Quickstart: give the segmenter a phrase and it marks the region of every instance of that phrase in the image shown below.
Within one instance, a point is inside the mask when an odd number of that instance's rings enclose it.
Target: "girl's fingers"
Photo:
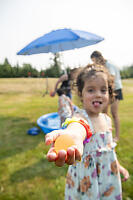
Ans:
[[[72,165],[75,161],[75,149],[73,147],[69,147],[67,151],[67,158],[65,162],[69,165]]]
[[[81,155],[79,151],[76,146],[71,146],[73,147],[68,148],[67,153],[67,157],[66,162],[69,166],[70,165],[74,164],[75,161],[80,161],[81,159]]]
[[[75,152],[75,160],[81,161],[81,155],[78,149],[76,147]]]
[[[45,136],[45,144],[48,145],[49,145],[54,142],[59,135],[61,135],[62,131],[63,130],[57,130],[53,131],[49,133]]]
[[[70,148],[73,148],[74,152],[74,163],[76,161],[80,161],[81,159],[81,151],[79,150],[80,148],[75,145]],[[70,155],[72,155],[71,153]],[[71,159],[72,159],[72,158],[71,157]]]
[[[116,137],[112,139],[114,140],[113,141],[117,143],[119,140],[120,139]]]
[[[67,149],[67,152],[64,150],[59,151],[58,155],[55,151],[54,147],[54,143],[57,138],[58,137],[62,134],[66,133],[63,131],[65,130],[56,130],[54,131],[53,131],[49,133],[45,136],[45,144],[47,145],[51,144],[51,147],[47,154],[47,158],[49,162],[55,162],[56,165],[60,167],[64,165],[66,162],[69,165],[74,164],[74,163],[76,160],[80,161],[81,160],[81,156],[83,152],[83,143],[82,145],[81,141],[76,141],[76,145],[72,146]]]
[[[55,164],[59,167],[63,166],[65,163],[66,158],[67,154],[65,150],[60,150],[58,154],[58,156],[56,160],[55,159]]]
[[[58,154],[55,151],[54,147],[51,147],[48,152],[47,155],[47,160],[50,162],[55,162],[56,165],[60,167],[64,165],[65,163],[69,165],[75,164],[73,163],[77,160],[80,161],[81,159],[81,157],[80,153],[74,145],[73,147],[69,147],[67,151],[67,152],[64,150],[60,150]]]
[[[127,171],[124,167],[120,166],[119,168],[120,172],[120,174],[124,176],[124,178],[122,178],[122,181],[127,181],[129,177],[129,174],[128,169]]]
[[[123,177],[122,181],[127,181],[129,177],[129,174],[127,170],[125,170],[125,172],[123,173],[124,179]]]
[[[56,160],[57,159],[57,155],[56,152],[55,152],[53,147],[51,148],[50,148],[47,154],[47,158],[49,162],[52,162]]]

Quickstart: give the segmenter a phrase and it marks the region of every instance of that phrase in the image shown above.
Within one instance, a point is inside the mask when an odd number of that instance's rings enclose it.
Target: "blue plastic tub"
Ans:
[[[39,118],[38,118],[37,122],[38,126],[42,129],[42,131],[46,134],[54,130],[56,130],[60,129],[60,118],[57,112],[53,113],[46,114],[44,115]]]

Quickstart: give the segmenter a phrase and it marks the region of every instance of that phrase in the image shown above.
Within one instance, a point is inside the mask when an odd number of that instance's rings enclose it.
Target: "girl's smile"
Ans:
[[[96,101],[92,102],[95,107],[101,106],[99,105],[102,104],[102,101]]]

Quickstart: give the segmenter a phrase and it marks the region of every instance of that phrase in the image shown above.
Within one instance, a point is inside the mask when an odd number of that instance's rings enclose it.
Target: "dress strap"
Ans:
[[[110,125],[110,119],[108,115],[104,113],[101,114],[104,116],[104,117],[108,125]]]
[[[111,119],[110,118],[107,114],[103,113],[102,114],[104,117],[107,123],[107,125],[109,129],[109,131],[112,131]]]

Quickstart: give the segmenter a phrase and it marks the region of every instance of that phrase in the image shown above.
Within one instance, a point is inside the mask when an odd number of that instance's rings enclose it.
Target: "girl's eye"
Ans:
[[[90,93],[94,91],[93,89],[88,89],[89,94]]]
[[[101,91],[102,93],[106,93],[107,91],[107,89],[102,89]]]

